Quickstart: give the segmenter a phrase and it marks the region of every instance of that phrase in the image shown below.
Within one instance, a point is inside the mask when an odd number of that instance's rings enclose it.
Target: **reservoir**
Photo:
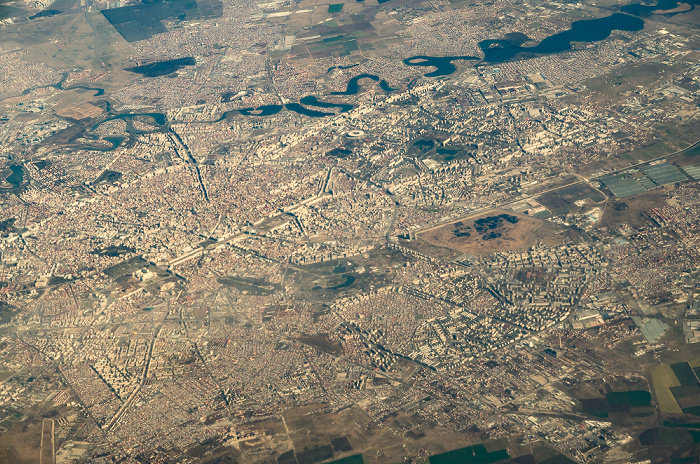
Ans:
[[[156,124],[161,126],[165,124],[166,120],[165,114],[161,113],[127,113],[125,114],[117,115],[100,122],[92,126],[91,131],[96,130],[100,125],[109,121],[117,119],[121,119],[126,121],[130,123],[133,117],[144,116],[152,118]],[[138,131],[132,128],[130,130],[136,133],[143,133],[142,131]]]
[[[485,55],[483,61],[487,63],[498,63],[506,61],[520,53],[543,54],[549,54],[572,50],[572,42],[593,42],[603,40],[610,36],[613,30],[638,31],[644,29],[644,21],[636,17],[625,14],[616,13],[611,16],[589,20],[582,20],[573,22],[570,29],[545,38],[537,45],[533,47],[524,47],[500,40],[488,40],[480,42],[479,45]]]
[[[435,67],[437,70],[424,74],[425,77],[437,77],[450,75],[456,71],[456,67],[452,63],[452,61],[459,60],[473,60],[478,61],[479,57],[467,56],[440,57],[428,56],[415,56],[403,60],[403,63],[409,66],[426,66]]]
[[[680,2],[676,0],[660,0],[654,5],[649,5],[641,3],[635,3],[624,6],[620,8],[621,12],[639,16],[649,16],[653,14],[667,14],[672,15],[685,12],[692,10],[694,5],[700,3],[698,0],[689,0]],[[665,11],[674,10],[683,4],[687,4],[685,11],[675,11],[668,13],[664,13]]]
[[[163,61],[152,63],[145,65],[128,68],[124,70],[135,73],[141,74],[145,77],[157,77],[166,75],[174,72],[186,66],[194,66],[196,63],[194,57],[187,57],[176,59]]]
[[[103,95],[105,92],[104,88],[90,87],[79,85],[75,86],[66,88],[62,88],[62,90],[73,90],[78,89],[91,90],[96,92],[93,96],[99,96]]]
[[[320,101],[314,96],[306,96],[300,99],[300,104],[306,105],[315,106],[323,108],[340,108],[340,112],[346,112],[352,110],[354,106],[350,104],[340,103],[333,103]]]
[[[13,189],[19,187],[24,180],[24,171],[22,167],[18,165],[14,165],[9,167],[9,169],[0,172],[0,189]]]
[[[379,77],[375,75],[367,74],[361,74],[354,77],[348,81],[345,92],[331,92],[331,95],[354,95],[358,93],[360,89],[359,81],[363,79],[369,79],[375,81],[379,81]]]
[[[284,106],[291,111],[297,112],[297,113],[311,117],[320,117],[331,116],[335,114],[333,113],[325,112],[309,109],[305,107],[298,103],[289,103]]]
[[[389,86],[385,80],[380,80],[379,76],[368,74],[361,74],[356,76],[349,80],[344,92],[331,92],[331,95],[354,95],[360,92],[360,88],[359,81],[363,79],[369,79],[376,82],[378,81],[381,89],[386,92],[391,92],[397,90]]]
[[[620,13],[616,13],[606,17],[587,20],[574,21],[569,29],[547,37],[534,47],[524,47],[520,44],[529,39],[523,34],[508,34],[506,38],[485,40],[478,44],[484,54],[483,63],[498,63],[507,61],[519,54],[550,54],[564,52],[572,49],[572,42],[590,43],[603,40],[609,37],[614,30],[635,32],[644,29],[644,21],[636,16]],[[436,70],[425,73],[424,77],[441,77],[453,74],[457,69],[453,62],[457,60],[478,61],[482,59],[472,56],[449,56],[441,57],[420,55],[404,59],[403,63],[408,66],[434,67]],[[289,103],[283,106],[290,110],[311,117],[324,117],[336,114],[307,108],[302,105],[324,108],[340,108],[342,113],[354,108],[349,104],[336,104],[319,101],[316,96],[305,96],[297,103]],[[387,82],[372,74],[360,74],[350,79],[346,86],[346,90],[341,92],[331,92],[331,95],[344,96],[356,95],[361,91],[360,80],[367,79],[379,83],[381,89],[387,92],[397,90],[389,86]],[[265,105],[257,108],[248,108],[237,110],[242,114],[248,116],[268,116],[276,114],[284,107],[280,105]],[[659,5],[652,7],[640,6],[646,8],[675,8],[677,4],[676,0],[659,0]],[[337,69],[349,69],[357,65],[330,67],[327,72]],[[632,4],[622,9],[636,9],[641,4]],[[219,119],[225,119],[226,113]],[[690,0],[695,3],[700,0]]]
[[[282,110],[282,105],[264,105],[256,108],[246,108],[238,110],[241,114],[248,116],[268,116],[276,114]]]

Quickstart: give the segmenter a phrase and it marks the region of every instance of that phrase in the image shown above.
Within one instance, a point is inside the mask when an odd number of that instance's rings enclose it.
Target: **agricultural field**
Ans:
[[[700,360],[694,360],[690,362],[681,362],[668,365],[667,364],[651,367],[651,373],[656,397],[662,412],[676,414],[687,414],[700,415],[700,384],[697,375],[700,370]]]

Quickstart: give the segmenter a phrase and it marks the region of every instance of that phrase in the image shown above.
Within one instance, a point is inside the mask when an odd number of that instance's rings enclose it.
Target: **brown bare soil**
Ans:
[[[561,241],[561,228],[549,222],[502,210],[495,210],[468,219],[464,219],[420,234],[419,237],[432,245],[456,250],[462,253],[479,256],[484,256],[501,251],[524,251],[540,242],[551,244]],[[517,220],[489,220],[502,215],[506,215]],[[479,224],[480,220],[486,220],[492,224],[492,229]]]
[[[76,120],[80,120],[90,118],[94,118],[102,114],[103,109],[88,102],[86,102],[79,105],[71,106],[57,111],[56,115],[66,118],[70,118]]]

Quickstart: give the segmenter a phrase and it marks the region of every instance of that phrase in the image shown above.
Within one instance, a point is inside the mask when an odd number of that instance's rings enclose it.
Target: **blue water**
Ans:
[[[187,66],[195,66],[197,61],[192,57],[184,57],[184,58],[162,61],[134,67],[126,68],[124,69],[127,71],[143,75],[145,77],[157,77],[167,75]]]
[[[536,54],[551,54],[572,50],[572,42],[594,42],[606,39],[614,30],[639,31],[644,28],[644,21],[637,17],[619,12],[607,17],[573,22],[570,29],[547,37],[534,47],[522,47],[518,41],[499,39],[484,40],[478,44],[484,53],[483,63],[497,63],[506,61],[521,53]],[[479,57],[469,56],[449,56],[441,57],[420,55],[404,59],[403,63],[408,66],[434,67],[435,70],[425,73],[424,77],[439,77],[453,74],[457,70],[452,61],[460,60],[479,61]],[[297,103],[289,103],[283,106],[289,110],[311,117],[323,117],[337,114],[307,108],[303,105],[325,108],[340,108],[342,113],[353,108],[351,104],[338,104],[319,101],[316,96],[305,96]],[[360,81],[366,79],[379,82],[380,88],[386,92],[397,90],[389,86],[387,82],[372,74],[361,74],[349,80],[344,91],[331,93],[331,95],[349,96],[358,94],[361,90]],[[241,114],[251,116],[268,116],[276,114],[284,107],[280,105],[265,105],[256,109],[250,108],[238,110]],[[647,8],[674,8],[676,4],[670,4],[675,0],[660,0],[659,6]],[[357,65],[337,67],[346,70]],[[219,120],[226,118],[225,113]],[[260,114],[253,114],[258,109]],[[336,67],[328,68],[329,72]],[[690,0],[696,3],[700,0]]]
[[[160,125],[164,125],[166,121],[166,116],[162,113],[126,113],[109,118],[102,121],[92,126],[91,131],[95,130],[102,124],[109,121],[117,119],[129,120],[137,116],[147,116],[152,118],[156,124]]]
[[[78,89],[91,90],[96,92],[93,96],[100,96],[104,94],[105,90],[102,88],[94,87],[90,87],[79,85],[75,86],[74,86],[66,88],[62,88],[62,90],[73,90]]]
[[[409,66],[436,67],[436,70],[423,75],[426,77],[437,77],[450,75],[456,71],[456,67],[452,63],[452,61],[459,60],[473,60],[478,61],[479,57],[467,56],[451,56],[446,57],[424,56],[421,55],[408,58],[403,60],[403,63]]]
[[[487,40],[479,43],[485,56],[483,61],[487,63],[497,63],[507,61],[519,53],[548,54],[563,52],[572,49],[572,42],[593,42],[603,40],[610,36],[613,30],[638,31],[644,29],[644,21],[639,18],[625,14],[616,13],[611,16],[589,20],[576,21],[572,23],[571,29],[549,36],[533,47],[525,47],[505,44],[501,41]]]
[[[346,112],[351,110],[355,107],[351,104],[343,103],[333,103],[329,102],[319,101],[317,97],[313,96],[305,96],[300,99],[300,103],[304,105],[316,106],[323,108],[340,108],[340,112]]]
[[[288,110],[293,111],[297,113],[311,117],[322,117],[334,115],[334,113],[327,112],[323,112],[306,108],[298,103],[291,103],[284,105]]]
[[[24,171],[22,167],[18,165],[13,165],[9,167],[10,173],[6,176],[4,180],[12,186],[12,188],[16,188],[20,186],[24,179]]]
[[[356,64],[354,64],[346,66],[341,66],[341,65],[330,67],[327,70],[327,74],[336,69],[340,69],[344,70],[353,68],[359,65],[357,62]]]
[[[238,110],[241,114],[248,116],[268,116],[273,115],[279,113],[282,109],[282,105],[265,105],[255,108],[246,108]],[[253,113],[258,111],[261,113]]]
[[[379,77],[375,75],[367,74],[361,74],[356,76],[349,80],[344,92],[331,92],[331,95],[354,95],[358,93],[360,89],[359,81],[363,79],[369,79],[375,81],[379,81]]]
[[[648,5],[641,3],[636,3],[623,6],[620,10],[625,13],[626,13],[638,16],[651,16],[654,11],[660,11],[675,9],[678,5],[680,3],[687,3],[691,5],[691,10],[700,3],[700,0],[681,0],[681,2],[677,0],[659,0],[655,5]],[[686,12],[680,12],[676,13],[668,13],[669,16]]]

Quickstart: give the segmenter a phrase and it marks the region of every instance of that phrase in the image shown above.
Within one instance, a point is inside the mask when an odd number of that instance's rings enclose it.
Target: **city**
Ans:
[[[216,0],[176,1],[19,0],[0,4],[0,270],[0,463],[496,463],[695,463],[700,455],[700,45],[697,1],[645,3],[433,0],[273,1]]]

